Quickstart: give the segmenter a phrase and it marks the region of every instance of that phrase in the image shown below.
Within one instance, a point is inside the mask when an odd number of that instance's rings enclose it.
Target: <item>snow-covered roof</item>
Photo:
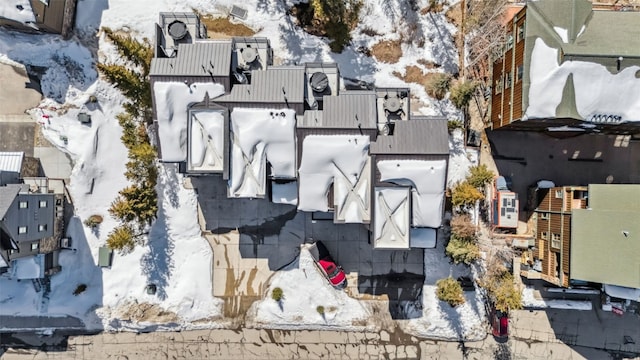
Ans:
[[[298,199],[297,186],[297,182],[293,181],[284,183],[279,183],[274,181],[271,185],[272,202],[282,204],[297,205]]]
[[[410,200],[410,187],[376,187],[374,191],[374,248],[403,249],[409,248]]]
[[[0,2],[0,18],[4,18],[25,24],[35,22],[36,20],[29,0],[4,0]]]
[[[432,160],[428,161],[420,160],[379,160],[376,165],[380,173],[380,181],[396,184],[402,186],[410,186],[413,188],[412,193],[412,226],[417,227],[431,227],[436,228],[440,226],[442,221],[443,204],[446,175],[446,160]]]
[[[636,66],[629,66],[614,74],[606,67],[597,63],[582,61],[566,61],[558,64],[558,49],[550,46],[541,38],[537,38],[531,56],[529,73],[530,83],[528,98],[529,105],[526,110],[525,118],[553,118],[557,116],[557,111],[562,103],[567,103],[563,106],[577,112],[571,115],[583,120],[597,122],[611,122],[640,121],[640,97],[632,95],[640,93],[640,80],[636,75],[640,68]]]
[[[608,295],[616,298],[632,300],[633,301],[640,302],[640,288],[632,288],[607,284],[604,284],[604,290]]]
[[[202,171],[213,171],[220,172],[224,170],[225,154],[224,134],[225,128],[225,117],[220,111],[210,110],[208,111],[192,111],[189,126],[190,131],[189,136],[189,162],[188,164],[189,170]]]
[[[158,123],[158,135],[160,144],[161,160],[165,162],[181,162],[186,160],[187,150],[187,128],[188,108],[190,104],[203,101],[207,93],[210,99],[225,93],[222,85],[213,83],[195,83],[188,85],[182,82],[161,82],[159,81],[154,83],[154,102],[156,109],[156,116]]]
[[[0,172],[3,171],[20,173],[21,172],[24,155],[24,152],[0,152]]]
[[[437,230],[430,228],[410,228],[410,248],[435,248],[436,244],[437,236]]]
[[[271,166],[270,175],[276,178],[294,179],[296,175],[295,168],[296,151],[295,142],[295,111],[290,109],[253,109],[235,108],[231,115],[231,177],[229,181],[229,195],[233,197],[265,197],[266,175],[267,177],[266,160]]]
[[[361,135],[309,135],[304,138],[302,148],[302,157],[299,172],[299,200],[298,209],[304,211],[328,211],[328,201],[327,197],[331,183],[334,183],[334,202],[336,213],[336,220],[359,223],[370,220],[370,196],[371,172],[366,170],[369,159],[369,137]]]

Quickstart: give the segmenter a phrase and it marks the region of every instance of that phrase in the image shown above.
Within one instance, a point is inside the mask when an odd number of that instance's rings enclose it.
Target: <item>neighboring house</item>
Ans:
[[[537,272],[531,271],[525,275],[530,278],[541,278],[545,281],[558,286],[568,287],[570,278],[571,224],[572,210],[586,208],[587,202],[587,188],[578,186],[565,186],[537,190],[538,204],[535,210],[535,249],[533,253],[533,267]]]
[[[5,26],[17,29],[23,31],[40,31],[61,34],[66,38],[70,36],[75,20],[75,10],[77,0],[5,0],[0,3],[0,26]]]
[[[609,184],[592,184],[587,187],[583,186],[569,186],[538,189],[538,205],[535,210],[536,240],[535,248],[531,252],[531,268],[526,268],[521,274],[530,279],[541,279],[557,286],[568,287],[574,283],[601,283],[613,293],[619,287],[640,289],[640,224],[640,185]],[[631,300],[639,301],[637,297]]]
[[[593,184],[588,186],[588,209],[575,209],[572,214],[571,235],[570,273],[571,279],[604,284],[604,291],[613,297],[640,302],[640,185],[597,185]]]
[[[640,131],[640,101],[636,95],[640,90],[640,78],[636,75],[640,68],[640,12],[628,12],[592,10],[592,2],[585,0],[562,1],[552,0],[528,1],[506,26],[507,38],[501,57],[495,59],[492,66],[491,129],[505,128],[509,129],[563,131],[587,131],[596,130],[619,133]]]
[[[447,122],[444,118],[410,116],[410,94],[408,89],[388,88],[352,91],[341,90],[339,69],[335,63],[311,63],[274,67],[272,50],[268,40],[263,38],[235,38],[224,41],[204,39],[205,30],[195,15],[186,13],[161,13],[156,33],[156,51],[150,71],[155,121],[158,131],[159,156],[162,161],[178,163],[180,171],[191,176],[220,175],[228,182],[228,197],[260,198],[297,206],[298,210],[311,212],[324,219],[328,212],[335,223],[363,223],[371,230],[373,247],[392,249],[435,246],[436,229],[441,225],[449,154]]]
[[[20,173],[21,153],[0,153],[0,201],[0,274],[12,270],[12,276],[21,279],[37,279],[54,274],[61,270],[58,261],[58,253],[63,245],[62,236],[64,232],[64,210],[65,206],[64,183],[60,180],[50,180],[46,178],[26,178],[4,175]]]

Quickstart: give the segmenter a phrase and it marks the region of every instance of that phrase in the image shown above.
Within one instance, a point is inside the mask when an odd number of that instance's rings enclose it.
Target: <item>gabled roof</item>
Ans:
[[[371,143],[370,154],[449,154],[447,120],[442,118],[415,117],[407,121],[396,121],[394,124],[394,130],[393,135],[383,136],[378,136],[375,142]]]
[[[180,44],[176,56],[169,58],[153,58],[151,62],[150,75],[155,76],[229,76],[231,68],[232,44],[230,41],[199,41],[192,44]]]
[[[281,66],[279,67],[271,67],[266,70],[255,70],[251,72],[251,83],[234,85],[229,94],[215,99],[214,102],[255,103],[302,103],[304,100],[305,66]]]
[[[0,186],[0,221],[4,218],[8,210],[12,204],[14,200],[18,194],[22,186],[21,185],[11,184],[12,185]]]

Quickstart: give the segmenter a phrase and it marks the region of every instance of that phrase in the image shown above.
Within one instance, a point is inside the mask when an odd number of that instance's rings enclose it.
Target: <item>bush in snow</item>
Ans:
[[[449,133],[452,133],[454,130],[459,129],[463,129],[464,127],[464,125],[462,121],[458,119],[452,119],[447,121],[447,126]]]
[[[455,106],[460,109],[466,108],[470,101],[478,85],[475,81],[460,81],[452,86],[450,95],[450,99]]]
[[[488,169],[486,164],[479,165],[473,166],[469,169],[470,173],[466,180],[473,186],[480,189],[484,189],[485,185],[491,182],[495,176],[494,172]]]
[[[463,209],[470,206],[474,205],[476,201],[483,199],[483,195],[476,187],[472,185],[467,181],[463,181],[463,182],[456,184],[454,188],[451,190],[452,202],[452,206]]]
[[[492,301],[496,309],[505,312],[516,309],[522,308],[522,293],[514,281],[514,276],[507,270],[500,272],[489,273],[479,280],[479,285],[486,289],[488,292],[490,300]]]
[[[466,214],[457,214],[452,217],[451,222],[451,231],[454,236],[461,239],[472,240],[476,238],[476,228],[472,221],[470,215]]]
[[[446,255],[451,257],[456,264],[461,263],[470,264],[480,258],[479,248],[474,239],[470,239],[460,238],[454,235],[452,235],[449,241],[445,250]]]
[[[92,229],[97,227],[97,226],[103,222],[103,217],[100,215],[92,215],[84,221],[84,225]]]
[[[320,315],[324,315],[325,314],[325,310],[324,306],[320,305],[319,307],[318,305],[316,309],[317,311]]]
[[[283,290],[281,288],[277,287],[273,289],[272,292],[271,296],[274,301],[279,302],[284,298]]]
[[[425,89],[428,95],[438,100],[442,100],[446,95],[449,89],[450,84],[452,76],[447,73],[431,73],[425,80]]]
[[[463,304],[465,300],[462,287],[456,280],[451,277],[441,279],[436,282],[436,295],[439,300],[446,302],[453,307]]]
[[[86,284],[79,284],[76,288],[73,293],[74,296],[77,296],[82,293],[86,290],[87,286]]]
[[[118,250],[122,253],[127,253],[133,250],[140,235],[135,235],[133,230],[130,226],[125,224],[126,225],[120,225],[113,229],[111,233],[108,236],[106,241],[107,245],[110,249]]]

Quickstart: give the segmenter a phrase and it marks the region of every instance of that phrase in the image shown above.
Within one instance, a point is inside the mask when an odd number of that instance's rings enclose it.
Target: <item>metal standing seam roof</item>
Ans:
[[[358,129],[359,127],[363,129],[377,129],[376,102],[376,94],[373,92],[361,92],[355,93],[343,92],[338,96],[325,96],[323,99],[323,106],[322,127],[336,129]]]
[[[0,186],[0,221],[4,218],[7,212],[14,200],[18,194],[22,186],[20,185],[7,185],[5,186]]]
[[[151,62],[150,75],[155,76],[229,76],[231,67],[232,47],[232,43],[228,41],[199,41],[192,44],[180,44],[176,56],[169,58],[153,58]]]
[[[393,135],[385,136],[378,136],[375,142],[371,142],[370,154],[449,154],[447,120],[443,118],[424,118],[420,117],[405,121],[396,121]]]
[[[282,103],[286,102],[295,103],[302,103],[304,100],[305,70],[305,66],[284,66],[280,67],[272,67],[265,70],[251,71],[251,84],[245,84],[235,85],[229,94],[215,99],[215,102],[275,103]]]
[[[20,174],[22,166],[24,156],[24,152],[0,152],[0,171],[16,172]]]

